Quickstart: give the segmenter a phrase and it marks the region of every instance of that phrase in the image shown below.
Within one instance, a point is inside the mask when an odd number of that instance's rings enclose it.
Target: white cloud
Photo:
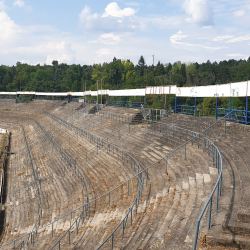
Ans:
[[[105,13],[101,16],[104,17],[112,16],[114,17],[118,17],[131,16],[135,14],[135,10],[131,8],[124,8],[123,10],[121,9],[120,8],[116,2],[114,2],[109,4],[108,4],[106,8],[105,9]]]
[[[229,54],[226,56],[234,58],[237,57],[242,57],[246,56],[239,53],[235,53],[237,54]]]
[[[188,35],[184,35],[183,36],[182,31],[180,31],[176,33],[178,34],[173,35],[170,37],[170,41],[172,45],[177,45],[181,46],[181,48],[187,49],[196,50],[200,48],[207,49],[205,50],[214,51],[219,50],[222,48],[220,47],[215,47],[204,44],[200,44],[194,43],[184,42],[180,40],[184,40],[183,39],[188,37]]]
[[[247,1],[240,3],[231,13],[230,11],[230,16],[227,18],[229,19],[236,23],[242,25],[240,26],[250,27],[250,6],[249,1]],[[249,4],[244,4],[244,3],[248,3]]]
[[[80,14],[79,17],[80,25],[86,29],[89,30],[87,29],[92,29],[95,24],[100,18],[99,14],[95,13],[96,14],[91,14],[91,10],[90,7],[87,6],[86,5]]]
[[[21,7],[20,8],[25,6],[25,4],[23,0],[17,0],[12,4],[15,6]]]
[[[226,43],[233,43],[237,42],[246,41],[250,40],[250,35],[244,35],[246,36],[235,37],[227,41]]]
[[[121,36],[117,35],[115,35],[112,33],[108,33],[100,35],[100,38],[95,41],[92,42],[95,43],[100,43],[108,45],[114,45],[118,44],[121,40]]]
[[[245,15],[245,11],[243,10],[238,10],[236,11],[232,14],[236,17],[241,17]]]
[[[184,35],[183,36],[182,31],[178,31],[180,32],[176,32],[178,33],[173,35],[170,37],[170,40],[171,44],[182,44],[182,42],[178,42],[185,38],[189,36],[188,35]]]
[[[195,23],[195,24],[203,26],[207,26],[212,25],[214,24],[213,17],[213,10],[209,0],[185,0],[184,5],[183,3],[183,8],[187,14],[191,16],[191,17],[186,19],[187,22]]]
[[[25,32],[19,27],[21,26],[16,25],[14,21],[10,19],[6,12],[2,11],[0,13],[0,35],[1,33],[0,40],[0,49],[1,49],[3,45],[10,44],[8,45],[12,44],[17,35]]]
[[[5,1],[3,0],[1,1],[0,2],[0,11],[5,11],[9,8],[5,5]]]
[[[108,57],[106,56],[112,57],[112,56],[114,57],[116,53],[115,52],[116,50],[114,49],[106,48],[102,48],[98,50],[97,49],[96,53],[98,57]]]
[[[51,55],[48,55],[46,59],[46,64],[48,65],[52,65],[52,61],[55,60],[57,60],[59,64],[61,63],[65,63],[70,64],[74,63],[74,56],[70,54],[63,54],[59,56],[55,54]]]
[[[213,41],[221,41],[233,38],[235,36],[229,35],[226,35],[222,36],[218,36],[213,39]]]
[[[101,16],[97,13],[91,14],[91,10],[90,7],[86,6],[84,8],[79,15],[79,23],[80,27],[89,32],[103,32],[107,33],[120,31],[125,32],[133,32],[139,29],[140,28],[140,24],[136,19],[131,16],[128,16],[129,12],[123,13],[124,14],[119,14],[119,18],[117,13],[109,13],[109,15]],[[122,10],[123,11],[126,9]]]

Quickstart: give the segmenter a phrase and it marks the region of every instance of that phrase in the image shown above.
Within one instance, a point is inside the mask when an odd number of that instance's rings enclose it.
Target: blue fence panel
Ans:
[[[176,113],[178,113],[190,115],[195,115],[196,106],[182,105],[177,105]]]
[[[236,109],[218,108],[218,116],[222,117],[229,113],[230,111],[232,112],[229,116],[229,121],[234,122],[236,122],[244,124],[250,124],[250,111],[245,112],[247,111],[244,109]]]
[[[110,106],[120,107],[135,108],[141,108],[143,106],[144,108],[144,102],[140,101],[135,102],[127,101],[112,101],[110,100],[108,104]]]

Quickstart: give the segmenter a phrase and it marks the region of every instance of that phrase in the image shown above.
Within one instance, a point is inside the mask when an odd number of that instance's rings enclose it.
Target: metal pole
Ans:
[[[248,123],[248,96],[246,96],[246,112],[245,125],[249,124]]]
[[[224,119],[224,132],[226,135],[226,116]]]
[[[175,113],[177,113],[177,95],[175,98]]]
[[[209,211],[208,224],[208,232],[210,230],[211,224],[211,217],[212,203],[212,197],[209,204]]]
[[[196,227],[195,238],[193,248],[193,250],[196,250],[197,243],[199,230],[200,221],[198,219]]]
[[[217,110],[218,104],[218,97],[216,97],[216,121],[218,116]]]
[[[229,123],[231,120],[231,97],[230,95],[229,104]]]
[[[196,118],[196,96],[195,98],[195,107],[194,114]]]

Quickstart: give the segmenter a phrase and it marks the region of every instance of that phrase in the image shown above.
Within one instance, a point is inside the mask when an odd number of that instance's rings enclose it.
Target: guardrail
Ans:
[[[193,136],[183,144],[167,155],[158,161],[147,168],[140,172],[135,176],[130,179],[130,180],[138,175],[142,176],[143,173],[147,173],[146,176],[146,181],[148,177],[148,169],[155,165],[158,162],[166,158],[166,166],[167,168],[168,156],[169,156],[181,148],[185,147],[185,150],[187,144],[194,141],[195,137],[197,140],[197,145],[199,149],[200,137],[203,134],[205,134],[203,138],[203,152],[207,149],[208,155],[212,155],[212,159],[215,163],[219,173],[219,177],[199,217],[197,223],[196,233],[194,245],[195,250],[197,242],[199,230],[199,224],[209,204],[209,222],[208,229],[210,229],[211,221],[212,199],[214,192],[217,190],[216,211],[218,208],[218,199],[221,194],[222,180],[222,161],[220,153],[218,149],[206,136],[206,132],[216,124],[224,120],[225,126],[225,133],[226,131],[226,116],[225,116],[204,130],[200,133],[198,133],[178,127],[179,131],[186,131],[182,135],[192,132],[194,136]],[[116,231],[119,227],[123,226],[123,233],[128,219],[128,214],[133,210],[129,210],[128,212],[122,221],[115,230]],[[81,213],[72,225],[76,225],[76,229],[78,230],[78,227],[84,213]],[[114,234],[114,230],[108,237],[103,244],[98,247],[99,250],[110,238],[113,246]],[[97,149],[103,145],[103,141],[99,141],[99,143],[97,139]],[[171,135],[175,136],[175,132]],[[117,147],[114,144],[113,147]],[[173,127],[172,123],[170,126]],[[164,130],[159,130],[162,132]],[[66,232],[67,234],[70,230]],[[52,249],[56,246],[54,245]],[[127,125],[126,124],[122,129]],[[142,188],[143,190],[143,183]],[[60,248],[60,242],[59,245]],[[143,122],[142,125],[143,127]],[[108,194],[103,194],[106,195]]]
[[[137,165],[138,171],[139,173],[141,170],[141,168],[138,162],[131,156],[123,150],[116,146],[110,143],[108,143],[108,140],[112,135],[107,138],[107,140],[106,144],[102,139],[88,132],[87,135],[93,143],[93,141],[98,143],[97,144],[94,148],[87,152],[88,153],[96,148],[97,150],[97,155],[98,153],[98,148],[103,147],[104,143],[107,145],[107,150],[109,153],[112,145],[113,149],[113,154],[114,152],[114,148],[118,149],[116,150],[119,156],[119,150],[122,151],[121,157],[122,155],[123,164],[125,164],[125,161],[127,157],[129,157],[131,166],[135,169],[135,165]],[[82,207],[79,207],[85,211],[86,211],[86,206],[88,206],[89,208],[88,209],[90,210],[90,205],[92,203],[101,198],[105,196],[109,196],[109,203],[110,205],[111,193],[113,192],[119,188],[126,184],[128,184],[128,195],[129,193],[129,183],[133,178],[137,178],[139,176],[137,175],[133,177],[114,189],[98,198],[86,204]],[[31,243],[34,243],[34,238],[35,236],[32,230],[32,232],[27,234],[20,237],[14,241],[6,244],[5,245],[0,247],[1,248],[9,244],[17,241],[26,236],[30,236],[28,237],[31,238]],[[72,218],[72,213],[76,211],[78,209],[75,209],[57,220],[41,228],[36,228],[36,232],[41,229],[50,225],[52,225],[52,236],[53,234],[53,223],[54,223],[59,220],[70,214]],[[83,213],[81,213],[77,218],[70,228],[74,225],[76,224],[80,225],[79,224],[78,220],[82,219]],[[136,206],[137,208],[139,202],[137,199],[136,202]],[[58,243],[62,240],[60,238],[57,244],[61,245]],[[120,130],[114,133],[114,134],[119,133]],[[70,229],[69,230],[65,233],[70,232]],[[140,189],[140,185],[138,184],[139,189]],[[69,122],[65,122],[66,125]],[[76,163],[77,159],[76,157],[75,161]],[[87,161],[87,156],[86,159]]]
[[[35,223],[34,228],[33,226],[32,232],[35,231],[40,224],[40,220],[42,216],[43,204],[42,198],[41,189],[37,182],[37,177],[34,165],[33,160],[29,147],[28,142],[27,140],[25,131],[23,126],[21,125],[22,127],[25,139],[27,148],[29,155],[32,167],[33,173],[37,187],[39,192],[40,200],[40,211],[36,222]],[[27,243],[29,241],[29,237],[28,239]]]
[[[169,154],[171,154],[185,145],[185,160],[186,158],[186,145],[191,141],[193,145],[194,139],[198,137],[197,146],[199,149],[201,137],[204,133],[203,140],[203,152],[207,149],[207,154],[212,157],[212,161],[215,162],[215,165],[218,170],[219,177],[210,194],[208,199],[205,204],[197,220],[193,250],[195,250],[197,246],[197,242],[199,233],[199,229],[202,218],[208,208],[208,231],[210,230],[211,224],[212,213],[213,195],[217,189],[216,204],[216,213],[218,212],[219,200],[219,196],[221,196],[222,184],[222,180],[223,164],[221,154],[219,150],[212,141],[207,138],[206,135],[207,131],[222,121],[224,124],[224,133],[226,133],[226,118],[231,114],[225,114],[227,115],[221,118],[204,130],[199,133],[194,132],[183,128],[178,127],[179,132],[176,136],[180,136],[180,131],[184,132],[183,135],[186,135],[186,142],[174,151]],[[147,129],[149,123],[153,124],[153,129],[155,132],[155,124],[159,124],[163,126],[166,130],[160,128],[160,133],[171,131],[173,136],[175,135],[174,132],[176,130],[168,129],[168,127],[174,126],[170,124],[166,124],[158,122],[154,122],[146,120],[147,122]],[[192,132],[192,138],[187,141],[187,133]],[[143,127],[143,122],[142,125]],[[209,204],[209,209],[208,206]]]
[[[107,152],[110,152],[111,145],[113,148],[113,154],[115,150],[116,147],[118,156],[120,151],[123,153],[119,155],[122,156],[123,163],[124,165],[126,157],[130,158],[131,169],[133,166],[135,172],[135,165],[137,165],[138,173],[140,173],[141,169],[140,165],[132,156],[122,149],[110,143],[108,143],[108,139],[115,135],[114,134],[119,133],[120,130],[116,131],[116,132],[107,138],[103,140],[103,139],[91,133],[73,125],[50,113],[46,112],[49,115],[54,119],[69,127],[73,127],[77,132],[77,134],[84,135],[88,138],[89,138],[91,142],[97,143],[97,145],[93,148],[82,155],[76,158],[75,157],[75,161],[84,157],[88,162],[88,156],[90,152],[96,149],[96,153],[98,154],[98,149],[103,148],[107,145]],[[141,181],[138,185],[138,190],[136,198],[133,203],[127,215],[130,213],[132,217],[132,210],[136,203],[136,210],[139,203],[138,194],[138,193],[142,195],[142,191],[141,190],[143,187],[141,183],[142,183],[142,178],[140,174],[139,174],[128,180],[119,186],[114,189],[110,191],[86,205],[87,206],[89,206],[87,210],[90,210],[90,204],[95,201],[104,197],[105,196],[109,196],[109,204],[110,206],[111,197],[111,193],[115,191],[119,188],[126,184],[128,184],[128,196],[129,194],[129,182],[133,179],[138,177],[138,181]],[[54,249],[58,244],[59,250],[60,248],[60,243],[67,234],[69,238],[69,245],[70,243],[70,231],[71,229],[75,224],[76,228],[78,234],[78,227],[81,220],[83,221],[82,217],[86,208],[82,207],[79,208],[83,210],[82,211],[75,221],[73,223],[71,226],[59,240],[55,243],[51,249]],[[120,223],[113,233],[109,236],[103,244],[111,237],[113,242],[114,232],[120,227],[121,223]],[[123,224],[123,233],[125,228]],[[122,130],[124,127],[123,125]]]
[[[26,145],[32,167],[34,177],[35,181],[37,181],[37,178],[35,170],[32,156],[30,151],[24,128],[22,125],[20,125],[22,129]],[[37,187],[39,191],[40,201],[40,209],[39,209],[40,211],[38,217],[32,230],[33,232],[37,227],[38,222],[40,225],[40,219],[42,215],[42,200],[41,191],[39,186],[36,182]],[[13,243],[14,245],[14,250],[15,248],[15,243],[17,239],[15,240],[10,242],[0,247],[1,248],[5,246]],[[21,244],[18,245],[21,247],[23,246],[23,242],[22,241]],[[15,125],[18,124],[17,122]]]
[[[211,194],[211,197],[216,187],[219,191],[217,192],[216,209],[217,212],[218,208],[218,202],[219,192],[221,196],[222,178],[222,170],[221,172],[218,165],[218,161],[220,154],[218,148],[206,137],[206,133],[209,129],[222,120],[224,120],[224,131],[226,134],[226,117],[224,117],[214,123],[206,129],[199,133],[170,124],[163,123],[154,121],[142,120],[147,122],[147,124],[152,123],[155,132],[155,124],[160,125],[160,133],[171,133],[173,137],[178,136],[180,140],[182,138],[186,138],[186,142],[158,161],[140,173],[141,174],[146,172],[146,181],[148,177],[148,169],[164,159],[167,159],[166,162],[168,161],[168,157],[180,149],[184,147],[185,149],[185,160],[186,158],[186,148],[188,143],[190,142],[193,144],[194,140],[197,139],[197,146],[199,149],[201,142],[199,141],[203,138],[200,138],[203,133],[204,135],[203,140],[203,152],[207,148],[208,155],[212,154],[212,160],[216,162],[216,166],[220,172],[219,178]],[[124,229],[126,225],[126,220],[127,222],[129,211],[122,221],[118,226],[108,237],[101,246],[98,247],[99,250],[110,238],[111,240],[111,249],[113,249],[114,234],[122,224],[123,228],[122,236],[124,233]],[[209,211],[209,229],[211,224],[211,212],[212,206],[210,206]],[[188,134],[192,138],[187,139]],[[209,199],[205,206],[210,202],[210,197]],[[162,128],[164,126],[165,130]],[[199,229],[197,233],[198,236]],[[197,239],[194,240],[197,242]],[[143,121],[142,125],[143,128]],[[166,167],[167,169],[167,162]],[[222,168],[222,162],[221,165]],[[130,122],[129,125],[130,127]]]
[[[127,123],[132,122],[133,118],[132,116],[123,115],[114,113],[112,113],[109,111],[100,111],[96,114],[98,114],[98,116],[105,118],[111,119],[121,122]]]
[[[39,229],[40,224],[40,220],[42,217],[42,201],[41,204],[41,209],[36,222],[31,232],[20,237],[2,246],[0,246],[0,248],[4,247],[13,243],[15,249],[15,245],[16,241],[17,241],[27,236],[28,236],[28,238],[26,243],[28,246],[28,243],[31,239],[31,243],[35,244],[34,243],[34,239],[35,235],[40,228]],[[32,117],[27,117],[23,116],[22,118],[24,117],[30,119],[30,118],[34,119],[37,124],[40,128],[45,134],[56,148],[58,148],[62,153],[63,157],[68,158],[69,158],[69,162],[70,168],[72,162],[70,158],[61,148],[59,144],[55,142],[55,141],[50,135],[47,131],[44,130],[44,129],[36,119]],[[26,136],[25,131],[22,125],[21,126],[23,130],[26,143],[28,152],[30,157],[33,169],[33,174],[34,172],[33,159],[31,155],[31,153],[29,149],[28,142]],[[80,169],[78,169],[78,174],[79,176],[79,171],[82,175],[82,180],[85,185],[87,194],[87,203],[88,201],[88,192],[87,183],[85,178]],[[36,175],[35,176],[35,183],[38,187],[39,188],[40,200],[41,198],[41,192],[40,187],[38,184],[38,183],[42,183],[37,180]],[[75,169],[78,168],[76,164],[75,165]],[[22,245],[20,242],[19,246],[22,247]],[[15,116],[16,118],[16,115],[12,115],[10,116]]]

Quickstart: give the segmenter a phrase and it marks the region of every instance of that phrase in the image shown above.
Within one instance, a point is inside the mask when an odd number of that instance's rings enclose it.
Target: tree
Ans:
[[[144,70],[146,63],[144,58],[141,54],[140,60],[139,58],[138,65],[140,70],[139,71],[140,76],[143,76],[144,72]]]

